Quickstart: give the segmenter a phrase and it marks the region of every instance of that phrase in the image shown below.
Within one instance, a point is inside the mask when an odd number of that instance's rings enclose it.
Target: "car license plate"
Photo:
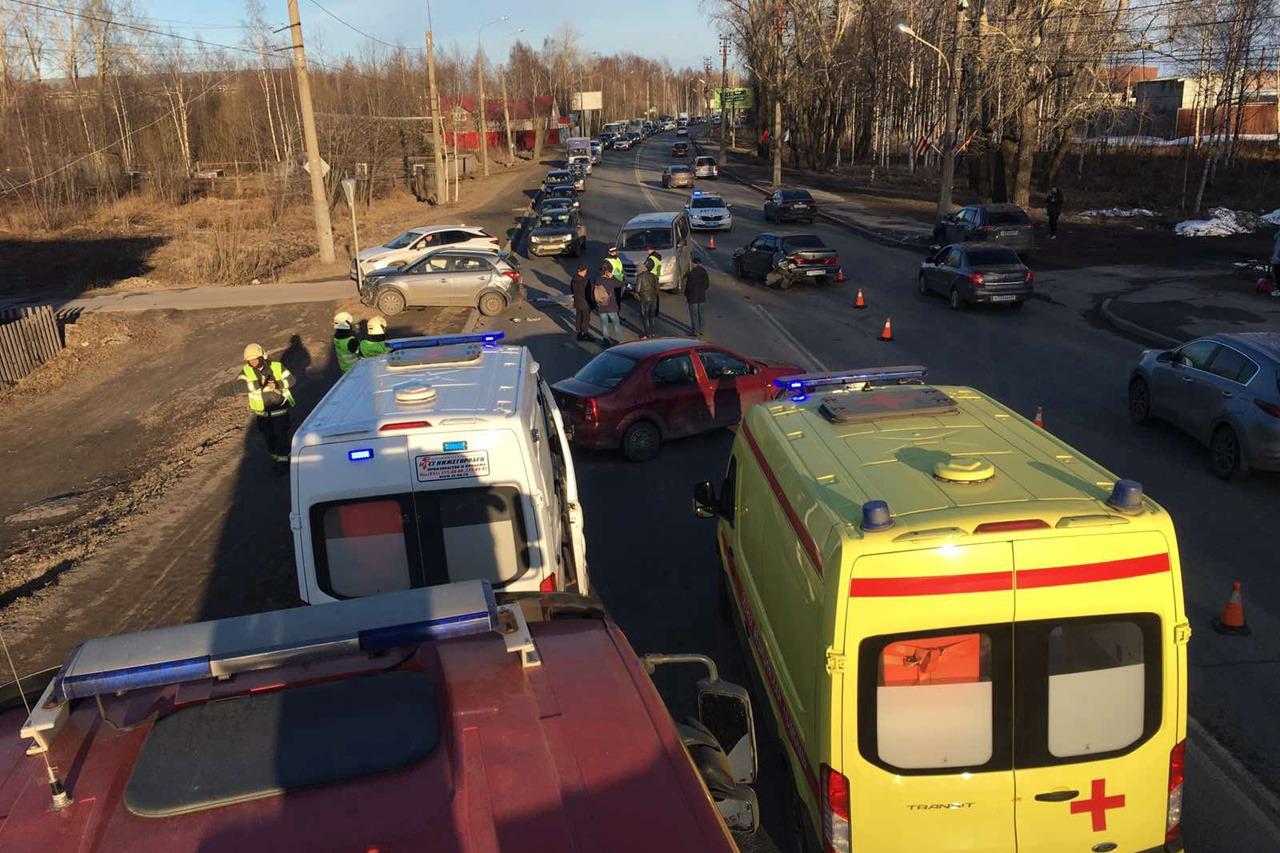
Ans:
[[[1018,297],[1015,295],[996,295],[991,297],[991,301],[996,302],[1000,302],[1015,301]]]
[[[805,275],[812,276],[821,276],[826,274],[826,270],[808,270]]]
[[[803,203],[798,203],[794,204],[794,209],[802,209],[807,208],[807,204]]]
[[[1008,237],[1012,237],[1017,236],[1018,232],[1015,230],[1003,230],[1000,232],[1000,236]]]

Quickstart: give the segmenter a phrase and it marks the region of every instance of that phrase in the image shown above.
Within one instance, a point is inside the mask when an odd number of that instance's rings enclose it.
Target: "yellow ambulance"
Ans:
[[[1122,480],[990,397],[970,388],[925,385],[925,368],[911,366],[798,376],[779,381],[780,399],[751,408],[743,418],[719,493],[710,482],[695,486],[694,509],[702,517],[716,517],[729,608],[737,615],[795,778],[798,824],[821,851],[1122,851],[1179,850],[1189,637],[1174,529],[1169,515],[1130,480]]]

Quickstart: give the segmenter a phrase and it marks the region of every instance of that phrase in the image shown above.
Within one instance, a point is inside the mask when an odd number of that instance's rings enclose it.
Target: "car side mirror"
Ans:
[[[697,682],[697,704],[699,721],[716,739],[728,757],[735,782],[749,784],[754,783],[757,773],[757,742],[750,697],[745,687],[716,678],[704,678]]]
[[[713,485],[710,481],[702,481],[694,485],[693,494],[693,506],[695,515],[701,518],[712,518],[717,515],[719,504]]]
[[[1174,355],[1173,351],[1162,351],[1156,357],[1156,361],[1162,363],[1172,363],[1174,359]]]

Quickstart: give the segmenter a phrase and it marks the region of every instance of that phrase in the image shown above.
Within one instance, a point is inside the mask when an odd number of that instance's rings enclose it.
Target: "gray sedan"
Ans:
[[[1196,339],[1174,350],[1145,350],[1129,381],[1129,414],[1134,423],[1143,423],[1155,418],[1168,421],[1209,447],[1211,469],[1222,479],[1240,479],[1252,469],[1280,471],[1280,333],[1262,332],[1258,333],[1224,333]]]
[[[917,287],[922,296],[936,291],[947,297],[952,308],[958,310],[972,303],[1006,304],[1015,309],[1020,308],[1033,292],[1033,274],[1020,260],[1015,252],[1007,248],[953,245],[945,247],[927,256],[919,269]]]
[[[509,253],[492,254],[473,250],[440,249],[405,267],[373,271],[364,277],[360,294],[362,302],[388,316],[397,314],[410,307],[463,306],[475,307],[485,316],[497,315],[519,298],[521,278],[515,258]]]

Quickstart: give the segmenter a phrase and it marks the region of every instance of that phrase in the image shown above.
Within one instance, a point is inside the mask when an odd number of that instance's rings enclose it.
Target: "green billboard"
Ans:
[[[741,87],[734,88],[732,87],[723,89],[714,88],[711,104],[713,111],[719,111],[721,107],[721,99],[723,94],[725,108],[743,110],[752,108],[752,89]]]

